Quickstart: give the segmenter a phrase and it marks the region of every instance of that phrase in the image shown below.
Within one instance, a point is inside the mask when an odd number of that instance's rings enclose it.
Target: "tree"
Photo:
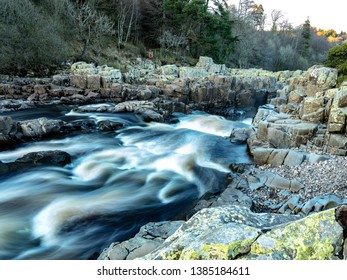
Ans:
[[[303,25],[302,27],[301,34],[300,50],[300,54],[305,58],[308,58],[310,53],[310,47],[311,31],[311,27],[309,19],[307,19]]]
[[[260,4],[254,4],[252,8],[253,9],[252,14],[255,25],[258,30],[262,30],[264,29],[265,21],[266,17],[264,13],[264,9],[262,5]]]
[[[282,11],[274,9],[274,10],[271,11],[271,18],[272,24],[271,31],[274,32],[278,31],[278,27],[280,19],[284,17],[283,13],[282,12]]]
[[[325,63],[326,66],[336,68],[339,72],[339,74],[346,75],[347,75],[347,44],[341,44],[343,45],[336,46],[332,48],[329,50],[327,59]]]
[[[69,55],[69,49],[60,32],[59,24],[50,14],[42,13],[42,9],[34,5],[34,3],[28,0],[19,1],[5,0],[0,0],[0,35],[1,39],[0,50],[0,70],[6,72],[20,74],[26,74],[28,70],[33,71],[43,71],[54,64],[56,65],[66,60]]]
[[[78,0],[73,1],[75,2],[69,2],[68,10],[71,18],[74,20],[79,36],[83,43],[83,49],[80,58],[83,59],[87,56],[88,51],[91,40],[96,39],[103,35],[112,34],[114,24],[106,15],[98,13],[94,6],[92,2],[82,2]]]
[[[160,38],[164,32],[165,27],[164,26],[164,15],[163,0],[148,0],[146,1],[140,1],[139,16],[139,36],[142,41],[146,44],[152,47],[158,46],[158,38]]]
[[[121,48],[127,43],[137,20],[137,0],[132,0],[128,1],[120,0],[118,4],[117,11],[118,11],[117,16],[117,33],[118,47]]]
[[[230,14],[224,1],[212,1],[214,8],[210,10],[209,5],[209,1],[201,0],[164,0],[164,11],[163,15],[164,19],[164,27],[163,32],[168,31],[172,34],[180,38],[184,37],[188,39],[188,44],[191,55],[195,57],[202,55],[207,55],[212,57],[217,62],[222,62],[231,53],[235,39],[232,35],[232,22],[230,19]]]

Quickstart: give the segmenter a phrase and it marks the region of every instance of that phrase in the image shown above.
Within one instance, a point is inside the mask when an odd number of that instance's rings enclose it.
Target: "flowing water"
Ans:
[[[72,111],[61,116],[61,111],[44,110],[39,114],[66,120],[90,119],[97,123],[103,120],[110,120],[123,123],[126,128],[113,132],[103,132],[99,131],[50,140],[26,143],[12,150],[0,152],[0,162],[10,162],[32,151],[59,150],[68,152],[72,157],[72,163],[64,167],[46,167],[34,168],[25,172],[8,174],[0,178],[0,259],[86,259],[98,253],[112,242],[129,238],[137,232],[140,226],[148,222],[172,219],[187,210],[196,200],[207,192],[214,193],[225,187],[229,163],[249,161],[245,145],[232,144],[227,138],[234,127],[247,127],[247,123],[229,121],[219,117],[197,112],[190,115],[178,115],[176,124],[143,123],[132,114],[113,114],[93,113],[79,114]],[[17,118],[29,118],[20,113]]]

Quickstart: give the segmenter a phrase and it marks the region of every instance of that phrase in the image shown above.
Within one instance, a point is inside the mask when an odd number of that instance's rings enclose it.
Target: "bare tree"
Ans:
[[[178,53],[179,48],[184,47],[186,47],[188,43],[188,41],[186,37],[183,33],[181,33],[178,35],[176,35],[167,30],[165,30],[162,35],[159,39],[160,44],[163,49],[174,49],[176,52],[176,56]]]
[[[131,35],[132,29],[133,31],[135,24],[136,26],[137,18],[138,0],[120,0],[118,5],[117,28],[117,33],[118,47],[120,48],[124,46],[128,41]]]
[[[85,2],[81,3],[77,0],[73,1],[75,2],[70,2],[68,8],[69,13],[72,19],[74,19],[80,37],[83,42],[83,48],[81,58],[83,58],[87,55],[90,43],[91,40],[107,34],[111,34],[113,29],[113,24],[109,18],[105,15],[99,14],[92,4]]]
[[[276,32],[278,29],[278,24],[280,19],[284,17],[283,12],[279,10],[277,10],[275,9],[271,11],[271,15],[272,25],[271,31]]]

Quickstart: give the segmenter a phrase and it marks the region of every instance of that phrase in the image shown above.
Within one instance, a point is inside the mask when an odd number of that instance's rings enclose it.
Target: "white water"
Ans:
[[[183,212],[197,199],[207,192],[217,192],[225,187],[225,177],[228,172],[228,165],[233,162],[249,162],[245,146],[232,144],[226,137],[234,127],[246,127],[245,123],[228,121],[222,118],[205,114],[194,114],[186,116],[180,116],[177,124],[140,123],[136,124],[122,115],[88,113],[79,115],[98,121],[108,119],[123,123],[128,127],[116,133],[96,133],[26,144],[14,150],[0,152],[0,161],[10,162],[32,151],[53,150],[59,149],[67,152],[73,156],[73,163],[63,168],[53,167],[43,167],[22,173],[9,174],[0,178],[0,259],[85,259],[100,251],[110,243],[128,238],[135,233],[142,224],[151,221],[170,219]]]

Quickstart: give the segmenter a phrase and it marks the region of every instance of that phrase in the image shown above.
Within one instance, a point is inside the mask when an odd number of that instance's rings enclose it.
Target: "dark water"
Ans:
[[[207,192],[215,192],[224,187],[229,164],[233,162],[249,162],[245,145],[232,144],[227,138],[232,128],[248,126],[244,123],[228,121],[219,117],[205,114],[177,115],[179,122],[175,124],[143,123],[131,114],[102,114],[97,113],[79,114],[72,112],[66,114],[65,110],[41,110],[39,116],[46,116],[68,120],[77,119],[90,119],[94,121],[111,120],[123,123],[127,128],[117,132],[85,134],[46,141],[27,143],[13,150],[0,152],[0,161],[10,162],[30,152],[48,150],[63,150],[73,156],[73,163],[63,168],[53,167],[44,167],[33,169],[24,173],[0,177],[0,259],[86,259],[98,253],[112,242],[124,240],[135,234],[140,226],[148,222],[171,219],[186,210],[200,197]],[[21,119],[30,118],[22,112],[11,117]]]

